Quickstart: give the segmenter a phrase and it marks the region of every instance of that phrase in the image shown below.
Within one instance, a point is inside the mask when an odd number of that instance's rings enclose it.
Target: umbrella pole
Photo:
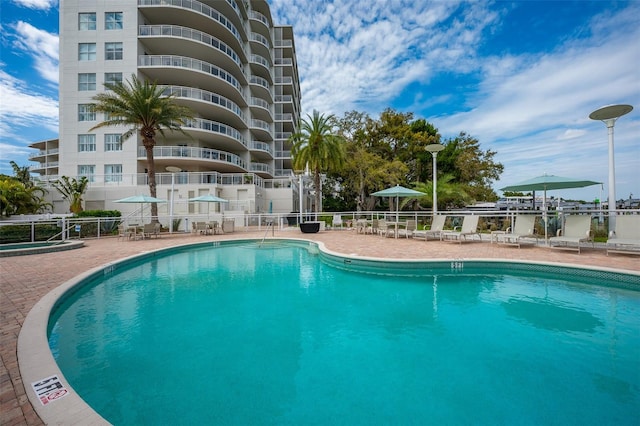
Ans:
[[[546,187],[545,187],[543,195],[543,213],[544,217],[543,220],[544,224],[545,244],[547,246],[549,245],[548,240],[548,219],[546,203]]]

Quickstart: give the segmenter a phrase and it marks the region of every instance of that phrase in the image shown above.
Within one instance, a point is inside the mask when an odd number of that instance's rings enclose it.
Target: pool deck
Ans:
[[[6,426],[43,424],[28,400],[19,370],[17,356],[17,340],[24,320],[33,306],[50,291],[83,272],[118,259],[161,248],[193,242],[253,238],[263,239],[265,231],[239,232],[226,235],[205,236],[186,234],[162,234],[161,238],[136,241],[119,241],[116,237],[85,241],[85,247],[75,250],[4,258],[0,259],[0,297],[1,319],[0,356],[1,360],[0,377],[0,425]],[[353,230],[342,230],[326,231],[315,234],[302,234],[296,229],[275,230],[275,238],[300,238],[323,242],[327,249],[343,254],[388,259],[472,259],[476,258],[532,261],[595,267],[640,272],[640,256],[634,255],[606,254],[606,250],[585,245],[579,255],[576,251],[556,250],[538,246],[508,247],[482,242],[455,243],[406,239],[402,237],[397,239],[358,234]]]

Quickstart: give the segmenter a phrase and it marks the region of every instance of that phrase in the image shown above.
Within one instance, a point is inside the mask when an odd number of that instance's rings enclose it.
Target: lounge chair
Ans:
[[[633,254],[640,255],[640,215],[621,215],[616,217],[615,230],[613,234],[607,241],[607,255],[610,253]]]
[[[583,242],[591,241],[591,215],[571,215],[566,217],[563,229],[558,230],[556,237],[549,238],[549,242],[552,248],[572,250],[577,250],[580,254],[580,244]]]
[[[516,215],[513,228],[508,228],[506,233],[496,234],[496,239],[498,244],[516,246],[520,249],[521,244],[525,242],[522,238],[533,237],[537,239],[534,234],[536,215]]]
[[[455,227],[453,231],[441,231],[440,236],[441,241],[454,241],[460,243],[472,240],[474,235],[477,235],[479,240],[481,238],[477,230],[479,220],[479,216],[475,215],[468,215],[464,217],[462,225],[460,231],[456,231]]]
[[[415,230],[413,233],[413,237],[419,239],[424,238],[426,242],[430,238],[431,238],[440,240],[440,235],[444,228],[445,223],[447,218],[445,215],[437,215],[433,217],[431,225],[429,230]]]

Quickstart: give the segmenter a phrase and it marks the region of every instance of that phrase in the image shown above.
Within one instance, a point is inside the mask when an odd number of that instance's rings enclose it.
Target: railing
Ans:
[[[177,97],[201,100],[213,104],[218,105],[231,111],[240,117],[244,122],[245,118],[243,111],[237,104],[225,97],[205,90],[182,86],[164,86],[164,95],[171,94]]]
[[[139,25],[139,35],[143,37],[146,36],[168,36],[182,38],[203,43],[223,53],[235,62],[243,73],[244,72],[240,58],[233,49],[220,40],[207,34],[197,30],[185,27],[174,25]]]
[[[155,158],[176,158],[174,157],[190,158],[202,160],[210,160],[230,163],[246,169],[246,162],[240,157],[238,155],[223,151],[213,149],[197,147],[163,146],[155,146],[153,152]],[[144,147],[138,147],[138,157],[146,157],[146,152]]]
[[[251,35],[251,40],[262,44],[269,48],[271,47],[271,44],[267,38],[262,35],[258,33],[252,32]]]
[[[226,135],[234,139],[246,147],[247,143],[245,137],[236,129],[226,124],[210,120],[199,118],[185,121],[183,128],[187,128],[198,129]]]
[[[260,128],[270,133],[271,133],[271,128],[270,124],[262,120],[256,119],[252,119],[251,122],[251,127],[258,128]]]
[[[259,150],[267,152],[271,154],[272,150],[270,145],[264,142],[256,141],[252,141],[250,149],[255,150]]]
[[[278,84],[292,84],[293,82],[293,81],[292,77],[276,77],[275,79],[275,83]]]
[[[138,0],[138,6],[175,6],[191,10],[204,15],[212,19],[217,21],[228,29],[240,43],[243,47],[243,41],[240,33],[236,28],[226,17],[222,15],[216,10],[206,5],[195,0]],[[240,17],[240,13],[233,0],[227,0],[227,3],[231,4]]]
[[[260,13],[256,11],[251,11],[249,18],[252,19],[257,20],[261,22],[269,28],[270,26],[269,19],[268,21],[267,17]]]
[[[39,150],[38,152],[29,154],[29,158],[32,158],[49,155],[58,154],[60,149],[56,148],[55,149],[43,150]]]
[[[45,241],[57,234],[63,239],[78,239],[117,237],[117,226],[122,222],[146,222],[151,220],[147,213],[143,213],[141,217],[137,215],[142,213],[138,211],[128,217],[96,218],[85,218],[65,217],[22,220],[8,220],[0,221],[0,244],[23,242]],[[279,228],[286,226],[297,226],[301,213],[240,213],[223,211],[209,214],[205,213],[174,214],[172,219],[181,221],[179,226],[174,228],[178,232],[190,232],[189,223],[208,220],[207,215],[234,219],[236,223],[235,230],[239,232],[260,230],[271,222]],[[489,241],[491,231],[507,230],[515,212],[486,211],[482,212],[470,211],[443,211],[438,213],[449,217],[445,229],[460,225],[465,215],[475,214],[480,216],[479,228],[484,241]],[[357,219],[396,219],[396,213],[387,211],[368,211],[350,212],[324,212],[316,213],[306,212],[301,215],[304,221],[324,221],[330,226],[334,215],[340,215],[347,226],[355,226]],[[591,226],[592,234],[601,242],[607,241],[608,211],[594,210],[566,213],[560,215],[587,214],[592,217]],[[418,212],[402,211],[397,213],[400,220],[416,220],[419,229],[431,223],[432,214],[428,212]],[[541,212],[519,212],[519,214],[536,214],[536,234],[541,238],[544,234]],[[251,207],[249,200],[235,200],[227,209],[245,210]],[[169,228],[170,215],[160,211],[158,218],[165,233]],[[617,214],[640,214],[640,210],[620,210]],[[552,229],[550,217],[549,235],[554,235],[556,231]],[[242,174],[236,174],[234,178],[242,178]],[[283,184],[292,182],[283,179]],[[596,248],[605,246],[596,244]]]
[[[139,55],[139,66],[144,67],[174,67],[187,69],[202,72],[225,81],[237,89],[240,94],[244,97],[242,87],[238,80],[224,70],[210,63],[196,59],[177,55]]]
[[[270,87],[270,86],[269,82],[265,79],[257,76],[252,76],[250,79],[250,84],[253,84],[262,86],[269,91]]]
[[[267,59],[260,55],[254,54],[252,54],[250,58],[251,62],[260,64],[269,69],[271,65],[269,61]]]
[[[261,163],[253,162],[251,163],[250,164],[250,170],[254,172],[261,172],[268,173],[272,175],[273,174],[272,170],[273,170],[271,166],[267,164]]]

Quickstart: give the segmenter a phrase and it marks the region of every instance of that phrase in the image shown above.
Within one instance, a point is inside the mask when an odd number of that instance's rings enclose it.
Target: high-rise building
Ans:
[[[297,210],[297,181],[292,175],[290,135],[296,131],[300,116],[300,88],[292,26],[274,26],[267,0],[61,0],[60,5],[60,75],[59,88],[60,128],[58,141],[35,142],[32,147],[41,150],[30,159],[41,164],[32,169],[48,181],[62,175],[72,177],[86,176],[91,181],[85,197],[85,209],[117,209],[126,211],[128,206],[111,204],[114,200],[135,194],[148,194],[145,151],[138,134],[124,141],[120,137],[129,128],[107,127],[89,130],[105,118],[92,109],[93,97],[104,89],[104,83],[130,80],[132,75],[155,82],[195,112],[196,118],[183,128],[191,137],[176,131],[157,136],[154,152],[158,198],[183,200],[208,193],[230,200],[227,210],[250,212]],[[198,213],[199,205],[177,206],[189,213]],[[63,211],[65,207],[56,205],[56,211]]]

